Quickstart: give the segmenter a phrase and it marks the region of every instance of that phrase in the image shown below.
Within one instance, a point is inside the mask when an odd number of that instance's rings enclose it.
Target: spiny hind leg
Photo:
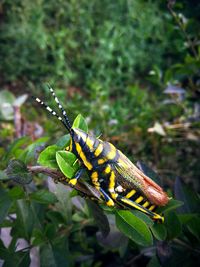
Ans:
[[[160,222],[164,222],[164,217],[154,212],[152,212],[152,211],[145,208],[139,204],[125,197],[118,195],[116,199],[118,203],[129,208],[133,208],[138,210],[144,213],[149,216],[154,220]]]
[[[106,205],[110,207],[112,207],[116,204],[114,202],[108,194],[101,188],[100,187],[100,192],[101,192],[106,202]]]

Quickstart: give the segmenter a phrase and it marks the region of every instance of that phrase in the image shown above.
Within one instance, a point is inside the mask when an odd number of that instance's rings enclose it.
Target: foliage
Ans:
[[[1,227],[0,258],[4,261],[3,266],[29,266],[33,258],[40,261],[40,266],[171,266],[181,265],[190,267],[198,265],[200,249],[199,182],[199,127],[200,123],[199,84],[200,55],[199,42],[199,16],[200,6],[197,0],[195,7],[193,1],[100,1],[56,1],[4,0],[0,4],[0,69],[1,73],[0,84],[0,223]],[[64,184],[55,183],[57,175],[66,175],[70,180],[79,167],[73,154],[64,152],[69,143],[69,135],[63,133],[61,126],[49,117],[32,102],[27,100],[27,94],[46,97],[48,103],[54,105],[49,98],[46,87],[41,88],[41,83],[46,81],[55,84],[56,92],[66,108],[70,118],[75,118],[74,125],[88,132],[88,127],[93,134],[113,143],[135,162],[141,158],[150,168],[141,162],[137,163],[142,170],[164,187],[172,198],[169,204],[160,210],[165,216],[165,224],[156,224],[148,217],[140,212],[107,208],[103,203],[98,204],[82,198],[83,191],[72,189]],[[84,189],[98,199],[98,193],[90,186],[88,178],[84,173]],[[152,168],[157,169],[159,176],[154,173]],[[84,114],[85,120],[79,113]]]

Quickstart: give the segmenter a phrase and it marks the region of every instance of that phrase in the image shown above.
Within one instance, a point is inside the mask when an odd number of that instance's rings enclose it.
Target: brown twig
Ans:
[[[28,171],[34,174],[37,174],[42,173],[47,175],[53,178],[55,182],[60,182],[65,185],[72,187],[72,186],[68,183],[69,179],[64,176],[60,171],[50,168],[42,166],[28,166]],[[80,182],[79,180],[75,186],[73,186],[74,190],[75,189],[84,195],[90,198],[96,198],[94,199],[99,200],[101,199],[100,192],[97,190],[92,186],[85,182]]]

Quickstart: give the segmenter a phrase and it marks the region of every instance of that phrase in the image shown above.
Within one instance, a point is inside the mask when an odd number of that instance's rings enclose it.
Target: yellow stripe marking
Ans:
[[[144,198],[141,196],[139,197],[135,200],[136,203],[140,203]]]
[[[111,172],[111,168],[110,165],[106,165],[108,166],[105,168],[105,173],[108,174]]]
[[[77,179],[75,178],[71,179],[70,179],[68,183],[73,186],[75,186],[77,183]]]
[[[155,208],[155,205],[153,205],[149,208],[147,209],[151,211]]]
[[[114,203],[112,199],[109,199],[106,203],[107,206],[114,206]]]
[[[161,220],[162,223],[164,223],[164,217],[160,215],[155,213],[155,216],[154,214],[153,219],[157,220]]]
[[[100,188],[100,184],[98,180],[98,171],[97,173],[96,171],[91,174],[92,183],[94,184],[95,188],[99,190]]]
[[[139,210],[145,213],[147,213],[149,212],[144,209],[141,209],[143,208],[133,204],[135,203],[133,202],[128,199],[123,198],[122,200],[121,198],[121,201]]]
[[[97,162],[99,165],[105,163],[107,159],[99,159]]]
[[[109,180],[109,189],[114,189],[115,185],[115,175],[113,171],[112,170]]]
[[[86,143],[86,144],[89,148],[91,151],[93,148],[93,144],[94,144],[92,140],[88,137],[87,136]]]
[[[131,198],[136,192],[136,190],[132,190],[124,197],[129,198]]]
[[[115,158],[116,154],[116,149],[110,142],[109,144],[110,148],[110,152],[108,152],[106,156],[108,160],[109,159],[111,160]]]
[[[92,173],[91,176],[92,179],[98,178],[98,173],[96,171]]]
[[[94,154],[97,158],[101,153],[103,150],[103,146],[101,142],[96,149],[94,153]]]
[[[147,206],[149,206],[150,203],[147,201],[142,205],[145,209]]]
[[[76,149],[84,164],[88,169],[88,170],[92,170],[93,166],[92,165],[87,159],[84,153],[83,152],[81,147],[79,143],[76,143]]]

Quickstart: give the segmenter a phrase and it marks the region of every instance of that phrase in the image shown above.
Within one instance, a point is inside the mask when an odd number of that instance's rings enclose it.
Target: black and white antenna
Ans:
[[[52,88],[49,87],[49,89],[53,96],[55,100],[58,105],[59,109],[61,109],[63,117],[64,117],[64,121],[62,117],[57,114],[58,113],[54,111],[51,107],[47,105],[39,98],[33,97],[35,101],[39,103],[41,106],[45,107],[46,110],[52,115],[58,118],[58,120],[62,122],[62,123],[69,132],[71,135],[72,131],[72,127],[70,122],[68,118],[64,109],[60,103],[54,92]]]
[[[57,103],[58,107],[61,111],[65,121],[69,128],[72,128],[71,124],[67,116],[66,112],[61,104],[54,91],[53,88],[50,87],[50,85],[48,85],[49,90],[54,98],[56,103]]]

